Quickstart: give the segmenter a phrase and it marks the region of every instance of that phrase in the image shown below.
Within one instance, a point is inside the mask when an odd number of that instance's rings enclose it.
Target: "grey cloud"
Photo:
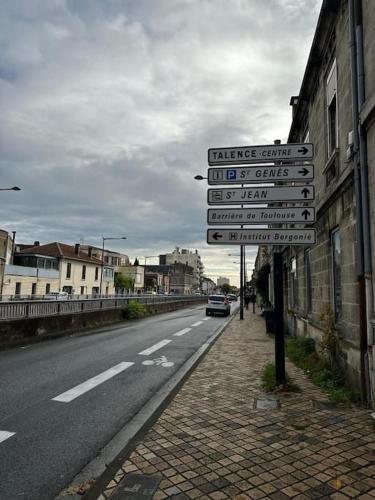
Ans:
[[[4,2],[0,24],[0,108],[2,119],[0,124],[1,174],[3,184],[20,184],[24,191],[8,194],[0,210],[4,228],[18,231],[20,241],[57,239],[73,242],[82,237],[92,242],[101,235],[125,231],[129,238],[124,249],[131,254],[170,250],[175,245],[200,248],[213,269],[219,269],[223,256],[222,249],[206,246],[206,186],[193,180],[193,175],[206,172],[207,147],[272,142],[275,138],[286,139],[290,122],[289,96],[298,92],[320,4],[320,0],[254,0],[250,2],[239,0],[79,0],[9,0]]]

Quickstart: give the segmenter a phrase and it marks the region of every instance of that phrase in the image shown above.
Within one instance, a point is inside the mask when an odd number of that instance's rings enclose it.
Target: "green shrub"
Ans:
[[[286,383],[282,388],[276,384],[276,371],[274,363],[269,363],[264,366],[261,374],[262,388],[267,392],[274,392],[281,389],[285,391],[298,392],[300,389],[296,384],[292,383],[288,375],[286,373]]]
[[[133,300],[130,300],[127,306],[124,310],[124,314],[125,318],[130,319],[137,319],[145,317],[147,313],[145,306],[141,303],[137,301]]]

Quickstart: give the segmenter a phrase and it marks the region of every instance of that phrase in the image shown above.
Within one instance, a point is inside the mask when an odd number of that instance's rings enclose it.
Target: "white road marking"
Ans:
[[[1,431],[0,432],[0,443],[6,440],[12,436],[15,435],[15,432]]]
[[[60,402],[70,402],[76,398],[94,388],[104,382],[125,370],[135,364],[132,362],[122,362],[92,378],[91,378],[84,382],[67,391],[52,399],[52,400]]]
[[[177,336],[181,336],[189,332],[190,330],[191,332],[191,328],[186,328],[184,329],[179,331],[172,335]]]
[[[203,321],[199,321],[191,325],[193,327],[198,326],[203,323],[201,322]]]
[[[207,318],[203,318],[202,321],[206,321],[212,319],[209,317],[205,317]]]
[[[165,339],[160,342],[156,344],[145,350],[138,353],[139,355],[143,355],[147,356],[158,350],[166,345],[171,342],[173,341],[171,340]]]
[[[156,358],[153,360],[146,360],[142,362],[142,364],[147,366],[154,365],[160,365],[160,366],[168,368],[174,366],[174,362],[168,361],[168,359],[164,356],[159,357],[161,358]]]

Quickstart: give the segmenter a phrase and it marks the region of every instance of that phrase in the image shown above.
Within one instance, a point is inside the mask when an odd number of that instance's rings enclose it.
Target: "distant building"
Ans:
[[[193,269],[193,281],[192,285],[193,291],[197,291],[201,290],[204,268],[201,258],[197,249],[193,252],[187,249],[181,249],[177,246],[172,253],[165,254],[159,256],[159,265],[170,265],[180,263],[189,266]]]
[[[216,286],[215,282],[211,279],[206,277],[203,277],[202,280],[202,286],[201,290],[203,294],[208,295],[215,291]]]
[[[124,276],[129,277],[133,280],[134,284],[134,292],[139,293],[144,291],[144,282],[145,270],[143,266],[126,265],[128,266],[121,266],[116,268],[118,273]]]
[[[180,295],[192,294],[194,290],[193,284],[194,280],[194,272],[193,268],[181,263],[177,263],[170,265],[149,265],[145,266],[145,287],[147,292],[147,286],[155,287],[151,290],[154,291],[160,291],[160,293],[167,291],[169,293]],[[169,291],[165,289],[166,283],[168,283]],[[160,276],[164,277],[162,283]],[[156,283],[155,279],[159,279]],[[150,278],[153,281],[149,281]]]
[[[88,245],[79,245],[82,252],[89,254],[97,259],[102,260],[102,255],[104,263],[114,268],[115,272],[118,272],[119,268],[125,266],[129,266],[130,264],[128,255],[113,251],[108,249],[104,249],[104,253],[102,248]]]
[[[225,284],[229,285],[230,283],[230,282],[229,278],[223,277],[219,277],[217,280],[217,286],[220,287]]]

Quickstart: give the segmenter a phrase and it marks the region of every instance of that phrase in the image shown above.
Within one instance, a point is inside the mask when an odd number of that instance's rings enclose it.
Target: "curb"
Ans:
[[[90,463],[85,466],[80,473],[76,475],[72,482],[54,500],[86,500],[96,500],[134,449],[136,445],[144,436],[178,392],[186,380],[201,361],[238,313],[238,308],[223,325],[219,327],[206,343],[201,346],[182,366],[170,380],[160,388],[157,392],[111,440]],[[83,493],[76,493],[79,489]]]

